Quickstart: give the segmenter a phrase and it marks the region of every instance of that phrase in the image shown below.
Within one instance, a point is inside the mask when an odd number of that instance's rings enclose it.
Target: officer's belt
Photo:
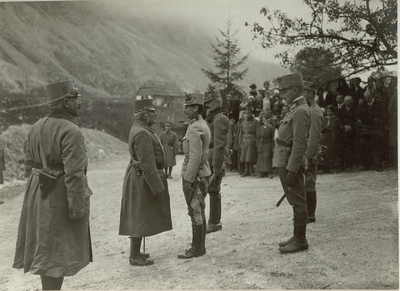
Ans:
[[[58,171],[63,171],[63,164],[56,164],[52,165],[49,165],[49,170]],[[33,163],[33,168],[40,170],[43,170],[43,166],[42,163],[35,163],[37,162]]]
[[[289,144],[283,141],[278,138],[277,137],[276,142],[279,146],[287,147],[291,147],[290,148],[294,145],[291,143],[289,143]]]

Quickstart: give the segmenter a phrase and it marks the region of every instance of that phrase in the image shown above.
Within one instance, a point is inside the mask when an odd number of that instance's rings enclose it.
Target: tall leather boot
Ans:
[[[44,275],[40,275],[42,286],[42,290],[61,290],[62,285],[63,283],[64,277],[57,278],[53,277],[46,276]]]
[[[178,255],[178,258],[183,259],[187,259],[204,255],[205,253],[202,246],[203,242],[203,224],[199,225],[194,226],[196,227],[192,227],[192,241],[191,248],[187,250],[185,250],[184,254]]]
[[[312,191],[308,192],[307,190],[306,195],[306,196],[308,215],[308,219],[307,223],[312,223],[316,221],[315,214],[316,207],[317,203],[317,196],[315,191]]]
[[[222,224],[220,223],[221,217],[221,194],[219,193],[209,193],[210,201],[209,221],[207,227],[207,233],[215,232],[221,230],[222,228]]]
[[[248,171],[250,171],[249,166],[250,163],[246,162],[244,164],[245,168],[244,173],[240,176],[245,177],[250,176],[250,172]]]
[[[140,250],[142,238],[138,238],[132,237],[130,239],[130,255],[129,259],[130,265],[135,266],[145,266],[155,264],[153,260],[146,259],[150,256],[148,254],[144,254],[140,252]]]
[[[203,220],[202,228],[203,226],[202,231],[203,236],[202,239],[202,248],[205,255],[206,253],[205,242],[207,230],[207,222],[205,218]]]
[[[293,238],[289,239],[288,243],[284,246],[279,247],[279,251],[284,254],[289,253],[293,253],[308,249],[308,243],[306,239],[306,234],[307,218],[306,213],[303,214],[295,213],[294,218],[294,234]]]

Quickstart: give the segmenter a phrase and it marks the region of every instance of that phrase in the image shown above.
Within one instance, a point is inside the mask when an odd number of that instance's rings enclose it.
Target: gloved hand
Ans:
[[[193,183],[190,182],[184,179],[183,180],[183,189],[189,190],[193,189]]]
[[[215,175],[216,176],[220,176],[222,172],[222,169],[220,168],[213,167],[213,172]]]
[[[289,188],[290,187],[294,186],[295,182],[295,179],[296,173],[289,171],[287,171],[286,178],[286,184]]]

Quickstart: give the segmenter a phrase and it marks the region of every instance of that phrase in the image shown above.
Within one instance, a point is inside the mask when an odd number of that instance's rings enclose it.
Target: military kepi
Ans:
[[[51,104],[61,100],[65,98],[72,98],[81,96],[77,87],[75,87],[74,82],[71,80],[65,80],[67,81],[63,81],[49,84],[45,86],[46,92],[47,92],[48,100],[49,104]]]
[[[134,100],[133,105],[133,112],[135,113],[146,110],[154,111],[156,110],[154,107],[153,103],[153,99],[140,99],[138,100]]]
[[[290,89],[288,88],[299,87],[303,87],[303,81],[302,74],[300,73],[295,73],[293,74],[285,75],[277,78],[277,80],[279,84],[279,90]]]
[[[196,93],[185,93],[184,99],[185,103],[184,104],[185,106],[194,105],[204,105],[204,94]]]
[[[219,90],[209,90],[211,91],[207,91],[204,95],[205,95],[205,100],[204,102],[206,103],[211,101],[219,97],[221,97],[221,94]]]
[[[311,90],[315,92],[316,94],[317,90],[315,87],[313,82],[305,81],[303,83],[303,90]]]

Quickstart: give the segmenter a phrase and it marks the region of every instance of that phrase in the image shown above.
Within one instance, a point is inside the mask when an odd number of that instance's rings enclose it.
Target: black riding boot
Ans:
[[[187,250],[185,250],[184,254],[178,255],[178,258],[183,259],[187,259],[201,256],[205,254],[203,247],[203,224],[199,225],[194,226],[196,227],[192,227],[192,241],[191,248]]]
[[[142,238],[138,238],[132,237],[130,239],[130,256],[129,260],[131,265],[136,266],[144,266],[151,265],[155,262],[152,260],[148,260],[149,254],[145,253],[141,253],[140,250]]]
[[[308,215],[308,223],[316,222],[315,213],[317,202],[317,198],[316,193],[314,190],[313,192],[309,191],[311,192],[306,192],[306,196]]]
[[[221,219],[221,194],[219,193],[209,193],[210,201],[209,221],[207,227],[207,233],[218,231],[222,229],[222,225],[220,221]]]
[[[240,175],[243,177],[251,176],[250,175],[250,171],[249,164],[251,163],[246,162],[245,164],[244,162],[245,169],[243,174]]]
[[[296,213],[295,211],[294,218],[294,236],[290,239],[288,240],[286,245],[284,246],[279,247],[279,251],[282,253],[292,253],[308,249],[308,243],[306,239],[306,235],[307,217],[306,213]]]
[[[63,283],[64,277],[57,278],[53,277],[46,276],[44,275],[40,275],[42,286],[42,290],[61,290],[62,285]]]

